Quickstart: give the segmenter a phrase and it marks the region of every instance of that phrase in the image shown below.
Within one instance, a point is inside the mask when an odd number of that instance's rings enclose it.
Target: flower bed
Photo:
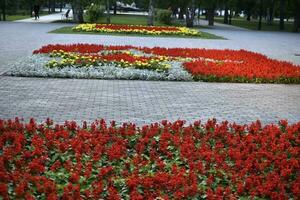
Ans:
[[[153,35],[172,35],[193,36],[201,36],[201,34],[199,31],[191,29],[184,27],[161,26],[154,26],[132,25],[126,25],[104,24],[80,24],[71,29],[74,31],[87,32],[112,33],[121,33],[132,34]]]
[[[281,120],[279,125],[270,124],[263,127],[259,121],[248,125],[229,124],[228,122],[218,123],[214,120],[209,120],[206,124],[198,121],[191,125],[185,125],[183,121],[157,123],[140,127],[126,123],[121,126],[116,126],[114,121],[108,124],[103,120],[97,120],[89,126],[84,122],[81,128],[74,122],[67,122],[63,125],[54,125],[52,121],[48,119],[44,124],[38,124],[33,120],[26,124],[17,118],[13,120],[0,120],[0,198],[7,199],[47,199],[153,199],[157,198],[164,199],[227,199],[250,198],[273,199],[297,199],[300,195],[300,122],[289,126],[286,120]]]
[[[276,83],[300,83],[300,67],[287,62],[271,59],[261,54],[256,53],[243,50],[229,50],[174,48],[167,49],[158,47],[152,48],[129,46],[108,46],[92,44],[74,44],[70,45],[47,45],[38,50],[34,51],[34,55],[41,55],[47,57],[47,59],[43,58],[41,62],[37,65],[32,64],[29,68],[23,67],[24,63],[18,68],[7,74],[26,76],[61,77],[84,78],[138,79],[147,80],[182,80],[189,81],[193,79],[202,81],[217,82]]]

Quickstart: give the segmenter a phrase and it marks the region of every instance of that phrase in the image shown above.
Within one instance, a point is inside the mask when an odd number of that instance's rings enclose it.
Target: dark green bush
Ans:
[[[88,22],[94,23],[102,17],[104,16],[104,10],[105,10],[103,6],[101,5],[96,4],[92,4],[87,8],[87,12],[86,13]]]
[[[156,20],[157,20],[162,23],[170,25],[171,23],[171,18],[172,12],[170,10],[162,9],[157,9],[155,15]]]

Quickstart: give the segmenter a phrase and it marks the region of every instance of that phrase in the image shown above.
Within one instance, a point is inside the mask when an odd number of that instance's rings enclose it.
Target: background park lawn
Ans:
[[[238,17],[236,18],[232,18],[232,24],[233,26],[237,26],[242,28],[246,28],[252,30],[257,30],[258,28],[258,20],[252,19],[250,20],[252,21],[247,21],[246,18]],[[274,20],[272,24],[268,24],[265,20],[262,20],[262,31],[280,31],[279,28],[279,20]],[[285,21],[285,30],[282,31],[286,31],[291,32],[293,31],[293,22],[291,21]],[[215,21],[219,23],[223,23],[224,19],[223,17],[215,17]]]

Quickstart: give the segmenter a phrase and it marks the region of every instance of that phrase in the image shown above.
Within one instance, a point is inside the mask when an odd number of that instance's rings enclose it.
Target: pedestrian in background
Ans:
[[[36,5],[34,5],[33,9],[35,20],[39,19],[39,13],[40,7],[37,3]]]

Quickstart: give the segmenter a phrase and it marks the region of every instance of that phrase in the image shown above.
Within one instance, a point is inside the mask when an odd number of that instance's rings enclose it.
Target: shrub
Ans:
[[[170,10],[162,9],[157,9],[156,14],[155,13],[156,20],[165,24],[171,24],[171,18],[172,12]]]
[[[96,4],[91,4],[87,9],[87,17],[88,21],[94,23],[98,21],[96,20],[99,20],[104,14],[104,7],[100,5]]]

